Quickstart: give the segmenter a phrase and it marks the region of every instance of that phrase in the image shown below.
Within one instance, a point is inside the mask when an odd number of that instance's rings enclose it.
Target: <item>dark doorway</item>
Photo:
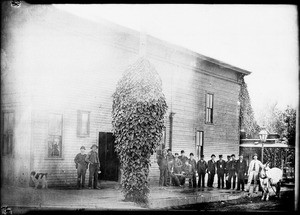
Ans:
[[[99,179],[101,180],[118,181],[119,163],[119,161],[117,155],[115,151],[115,141],[113,134],[108,132],[99,132],[99,154],[100,166],[101,174],[99,175]]]

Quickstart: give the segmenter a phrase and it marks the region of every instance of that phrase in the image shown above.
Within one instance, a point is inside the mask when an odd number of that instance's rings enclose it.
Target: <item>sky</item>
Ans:
[[[277,103],[277,107],[283,110],[288,104],[296,109],[298,102],[298,78],[299,70],[297,10],[296,6],[290,5],[197,5],[190,4],[182,5],[154,5],[123,4],[87,5],[81,4],[79,5],[54,5],[58,8],[96,22],[103,18],[123,26],[139,31],[143,31],[150,35],[174,44],[184,47],[201,54],[252,72],[245,80],[247,85],[255,115],[259,116],[271,104]]]

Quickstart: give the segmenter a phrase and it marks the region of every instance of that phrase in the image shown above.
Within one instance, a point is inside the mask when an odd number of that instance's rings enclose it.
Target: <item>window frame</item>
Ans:
[[[196,130],[195,135],[195,146],[196,150],[195,148],[197,158],[198,158],[199,161],[201,154],[204,154],[204,131],[202,130]],[[201,139],[202,145],[199,144],[198,146],[197,139],[197,134],[198,132],[200,136],[200,133],[202,133],[202,137]],[[200,151],[199,153],[199,149],[200,147]],[[199,139],[200,141],[200,138]]]
[[[46,147],[46,155],[45,160],[63,160],[64,158],[64,153],[63,155],[64,148],[63,143],[64,143],[63,139],[64,135],[63,133],[64,127],[64,117],[62,113],[55,112],[51,112],[49,113],[48,114],[48,128],[47,132]],[[51,138],[55,139],[55,136],[60,136],[61,145],[60,150],[60,156],[58,157],[51,157],[49,153],[49,142]],[[60,115],[61,117],[61,130],[60,135],[55,135],[50,133],[50,115]]]
[[[77,137],[89,137],[90,135],[90,113],[92,112],[83,110],[78,110],[77,113]],[[85,134],[82,133],[82,115],[84,114],[88,114],[88,118],[87,123],[88,121],[87,128],[87,133]]]
[[[1,112],[1,156],[4,156],[13,157],[14,153],[15,134],[15,111],[13,110],[4,110],[2,111]],[[11,114],[13,115],[12,124],[12,129],[7,131],[4,134],[4,128],[5,114]],[[7,135],[12,136],[11,140],[12,142],[10,146],[10,150],[8,150],[8,146],[7,144],[7,149],[5,154],[4,151],[4,139],[2,138]]]
[[[206,92],[205,99],[205,124],[208,124],[213,125],[214,123],[214,119],[213,115],[214,111],[214,93],[208,92]],[[211,96],[212,98],[210,104],[211,102],[211,107],[208,107],[208,96]],[[207,113],[208,115],[208,110],[210,110],[210,119],[208,122],[207,117],[208,119]]]

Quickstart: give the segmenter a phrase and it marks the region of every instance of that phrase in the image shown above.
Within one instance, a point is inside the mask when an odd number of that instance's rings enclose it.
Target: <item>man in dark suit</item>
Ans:
[[[192,153],[190,153],[190,159],[188,159],[189,164],[191,164],[192,168],[192,182],[190,178],[189,180],[189,186],[191,187],[193,183],[193,188],[196,188],[196,160],[194,158],[194,154]]]
[[[211,160],[208,161],[208,166],[207,170],[208,176],[207,187],[213,187],[213,185],[215,173],[216,164],[215,160],[215,156],[213,153],[211,156]]]
[[[222,183],[222,188],[224,188],[224,178],[225,168],[226,162],[223,160],[222,159],[223,156],[221,155],[219,155],[219,159],[216,164],[217,169],[218,181],[218,188],[220,188],[220,184]]]
[[[230,189],[228,188],[229,186],[228,182],[229,174],[229,163],[231,159],[231,156],[229,155],[227,155],[227,159],[226,163],[225,174],[226,188],[226,189]]]
[[[201,159],[197,162],[197,166],[198,178],[198,187],[199,189],[202,182],[202,188],[206,187],[204,185],[204,180],[206,172],[207,167],[208,167],[207,163],[204,159],[204,155],[201,155]]]
[[[232,189],[235,189],[236,179],[236,164],[235,155],[233,154],[231,155],[231,159],[228,163],[228,169],[229,167],[228,172],[229,170],[228,186],[227,189],[231,189],[231,180],[233,180],[233,184]]]
[[[160,174],[159,181],[159,185],[160,187],[164,186],[168,186],[167,182],[168,172],[168,163],[166,153],[167,153],[165,149],[164,149],[161,154],[158,154],[157,157],[157,162],[159,166]]]
[[[242,189],[244,192],[244,180],[247,170],[247,164],[245,160],[244,161],[243,156],[241,153],[239,156],[239,159],[236,164],[237,176],[238,177],[237,190],[240,190],[240,185],[242,185]]]

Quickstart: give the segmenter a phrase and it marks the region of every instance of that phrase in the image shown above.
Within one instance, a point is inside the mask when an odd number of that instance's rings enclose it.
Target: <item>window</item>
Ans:
[[[204,138],[203,131],[196,131],[196,150],[197,158],[200,159],[200,157],[203,153],[203,142]]]
[[[1,147],[2,155],[11,155],[13,150],[13,139],[14,117],[14,112],[3,112],[2,115],[2,124],[1,134],[2,142]]]
[[[63,122],[63,118],[62,114],[50,114],[49,118],[48,131],[48,157],[51,158],[61,158],[62,156],[62,134]]]
[[[213,94],[207,93],[206,96],[206,123],[211,123],[212,125],[213,121]]]
[[[90,132],[90,112],[86,111],[78,111],[77,114],[77,136],[81,137],[85,137],[89,136]]]

